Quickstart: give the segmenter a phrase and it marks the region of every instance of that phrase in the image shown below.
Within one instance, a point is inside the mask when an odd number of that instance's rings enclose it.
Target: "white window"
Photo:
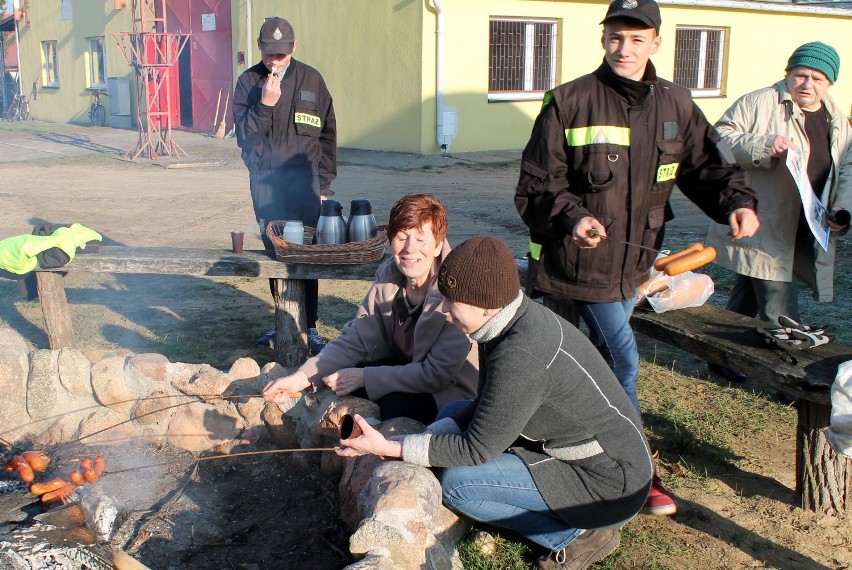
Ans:
[[[41,42],[42,50],[42,81],[44,86],[49,87],[59,87],[59,67],[57,47],[57,43],[54,39],[53,41],[45,41]]]
[[[556,84],[556,69],[557,25],[556,20],[500,19],[490,19],[489,72],[489,101],[541,99],[545,91],[553,88]]]
[[[724,77],[728,30],[724,28],[711,28],[684,26],[677,26],[676,33],[675,67],[674,82],[691,90],[695,97],[709,97],[724,95]]]
[[[105,58],[104,37],[93,37],[87,39],[86,65],[87,81],[88,88],[93,89],[106,89],[106,79]]]

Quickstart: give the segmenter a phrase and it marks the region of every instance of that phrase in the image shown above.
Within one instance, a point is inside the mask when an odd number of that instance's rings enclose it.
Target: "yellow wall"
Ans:
[[[663,45],[660,52],[654,59],[660,75],[668,79],[673,78],[675,25],[693,25],[730,27],[727,96],[695,100],[710,121],[714,122],[741,96],[751,91],[771,85],[784,77],[784,68],[792,52],[802,44],[813,41],[822,41],[837,49],[841,65],[837,81],[828,92],[848,113],[852,99],[852,42],[845,38],[852,36],[852,16],[822,15],[747,11],[743,10],[725,11],[694,7],[690,8],[663,5],[662,9],[663,25]]]
[[[416,1],[384,0],[254,0],[252,10],[254,39],[265,17],[282,16],[293,25],[298,43],[295,58],[318,69],[323,76],[334,99],[338,130],[338,145],[347,147],[415,152],[420,152],[421,98],[422,89],[420,72],[422,3]],[[252,63],[259,60],[256,48],[253,53]],[[244,38],[237,49],[243,50]]]
[[[419,153],[439,153],[436,128],[436,14],[431,0],[252,0],[252,23],[246,30],[246,0],[232,0],[233,55],[235,76],[260,59],[254,42],[264,18],[277,15],[292,21],[299,44],[295,57],[316,68],[323,74],[336,104],[339,146]],[[605,0],[440,0],[444,13],[444,106],[456,109],[457,135],[450,144],[450,152],[523,148],[527,140],[541,101],[487,102],[489,17],[535,17],[559,20],[558,82],[565,82],[596,69],[602,58],[600,22],[608,4]],[[788,55],[803,42],[824,39],[839,51],[842,64],[838,82],[829,93],[847,110],[852,100],[852,42],[836,40],[852,35],[852,11],[849,16],[689,7],[668,2],[661,4],[663,45],[653,60],[661,77],[673,78],[675,25],[723,26],[730,29],[726,95],[695,100],[712,122],[740,95],[780,80]],[[135,101],[134,76],[111,35],[131,29],[131,8],[115,11],[112,0],[73,0],[73,20],[60,20],[60,0],[29,0],[31,27],[21,24],[21,54],[24,92],[29,94],[35,80],[39,97],[31,102],[32,114],[40,120],[87,123],[90,92],[86,87],[85,61],[86,37],[103,35],[106,39],[107,75],[130,78],[131,99]],[[41,86],[41,40],[58,40],[61,84],[58,89]],[[245,51],[248,37],[252,47],[244,65],[237,64],[237,52]]]
[[[523,147],[527,142],[533,121],[540,107],[540,101],[487,103],[489,17],[532,17],[559,19],[558,84],[594,70],[602,62],[601,29],[599,24],[606,12],[607,2],[487,0],[442,1],[445,15],[445,105],[457,108],[457,135],[450,148],[456,152]],[[852,12],[848,17],[756,11],[712,9],[661,4],[663,47],[652,59],[660,77],[673,79],[675,30],[677,24],[730,27],[730,40],[727,81],[727,96],[695,99],[698,105],[713,122],[742,94],[773,83],[781,78],[789,55],[802,43],[822,39],[837,49],[845,65],[830,93],[847,110],[852,102],[852,42],[837,40],[852,35]],[[434,15],[428,14],[424,23],[424,62],[423,69],[424,103],[422,153],[437,153],[434,107]]]
[[[105,36],[106,77],[129,77],[131,81],[131,98],[134,98],[132,74],[111,33],[130,30],[131,26],[129,6],[123,10],[115,10],[113,0],[73,0],[72,5],[72,20],[61,20],[60,1],[30,0],[27,15],[30,20],[30,27],[23,20],[19,22],[22,86],[24,93],[30,97],[30,113],[34,118],[47,121],[89,123],[88,109],[91,101],[91,91],[87,87],[86,55],[88,44],[86,37]],[[56,40],[59,60],[59,87],[45,87],[42,81],[41,41]],[[106,108],[107,126],[109,126],[109,100],[104,96],[101,100]],[[35,82],[36,95],[32,94]]]

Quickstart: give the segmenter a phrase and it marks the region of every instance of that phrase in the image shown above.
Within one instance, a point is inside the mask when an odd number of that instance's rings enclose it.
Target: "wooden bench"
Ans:
[[[37,287],[51,349],[74,347],[75,341],[61,273],[82,272],[206,276],[231,276],[271,278],[276,279],[274,296],[276,331],[274,359],[285,367],[299,366],[308,356],[304,308],[304,279],[364,280],[372,281],[381,261],[367,264],[345,265],[287,264],[276,260],[273,252],[264,250],[245,250],[239,255],[226,250],[197,248],[100,246],[97,252],[80,254],[69,264],[57,270],[37,270]]]
[[[852,359],[852,347],[834,343],[806,350],[786,351],[767,345],[754,329],[768,327],[765,322],[743,316],[716,306],[706,305],[696,308],[682,309],[659,314],[652,311],[639,308],[635,311],[631,322],[635,330],[693,354],[712,363],[742,371],[752,380],[797,398],[796,489],[801,498],[803,508],[840,516],[846,512],[852,492],[852,462],[837,454],[828,444],[822,430],[830,425],[831,404],[830,391],[839,365]]]

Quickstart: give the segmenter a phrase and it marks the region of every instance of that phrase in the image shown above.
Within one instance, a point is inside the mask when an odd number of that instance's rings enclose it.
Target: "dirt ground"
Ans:
[[[649,438],[661,452],[661,474],[681,478],[674,488],[681,512],[673,518],[638,517],[628,525],[620,553],[606,568],[840,569],[852,567],[852,523],[803,511],[794,504],[795,411],[767,400],[773,414],[766,431],[749,432],[730,462],[687,477],[683,472],[684,456],[677,439],[652,412],[647,419]],[[108,146],[75,156],[0,162],[0,238],[29,232],[38,221],[82,223],[103,233],[106,243],[147,246],[160,245],[229,248],[229,230],[244,229],[247,249],[262,248],[252,214],[246,173],[232,140],[195,139],[181,168],[118,160]],[[162,477],[154,512],[140,515],[126,546],[150,568],[339,568],[346,565],[347,535],[336,520],[336,483],[323,476],[312,459],[277,456],[249,461],[202,463],[196,474],[187,466]],[[272,357],[270,351],[253,344],[273,323],[273,312],[266,280],[132,275],[93,276],[71,273],[66,278],[66,290],[79,347],[93,362],[110,355],[158,352],[177,362],[206,362],[225,370],[238,357],[251,356],[262,365]],[[428,192],[442,200],[449,211],[451,244],[485,232],[503,238],[518,257],[526,253],[526,232],[511,202],[518,169],[508,152],[508,163],[464,156],[439,160],[359,152],[341,151],[338,179],[333,188],[347,211],[350,198],[368,197],[381,224],[393,203],[402,194]],[[640,339],[643,358],[664,368],[643,365],[642,398],[702,398],[704,392],[719,391],[719,383],[709,382],[702,362],[647,339]],[[36,348],[48,348],[39,303],[20,301],[16,284],[0,280],[0,323],[18,331]],[[321,282],[320,331],[329,336],[352,315],[367,283]],[[672,248],[703,239],[707,221],[678,195],[673,202],[677,218],[668,226],[667,237]],[[699,378],[665,382],[665,392],[653,385],[668,369]],[[17,140],[20,134],[0,130],[0,148]],[[146,516],[155,518],[138,532]]]

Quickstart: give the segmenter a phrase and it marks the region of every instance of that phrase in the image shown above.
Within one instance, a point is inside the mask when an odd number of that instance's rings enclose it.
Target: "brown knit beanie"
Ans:
[[[520,287],[518,270],[513,254],[501,240],[488,236],[479,236],[469,239],[450,251],[441,266],[438,278],[438,287],[442,295],[448,300],[467,304],[482,308],[493,309],[501,308],[507,305],[517,297]]]

